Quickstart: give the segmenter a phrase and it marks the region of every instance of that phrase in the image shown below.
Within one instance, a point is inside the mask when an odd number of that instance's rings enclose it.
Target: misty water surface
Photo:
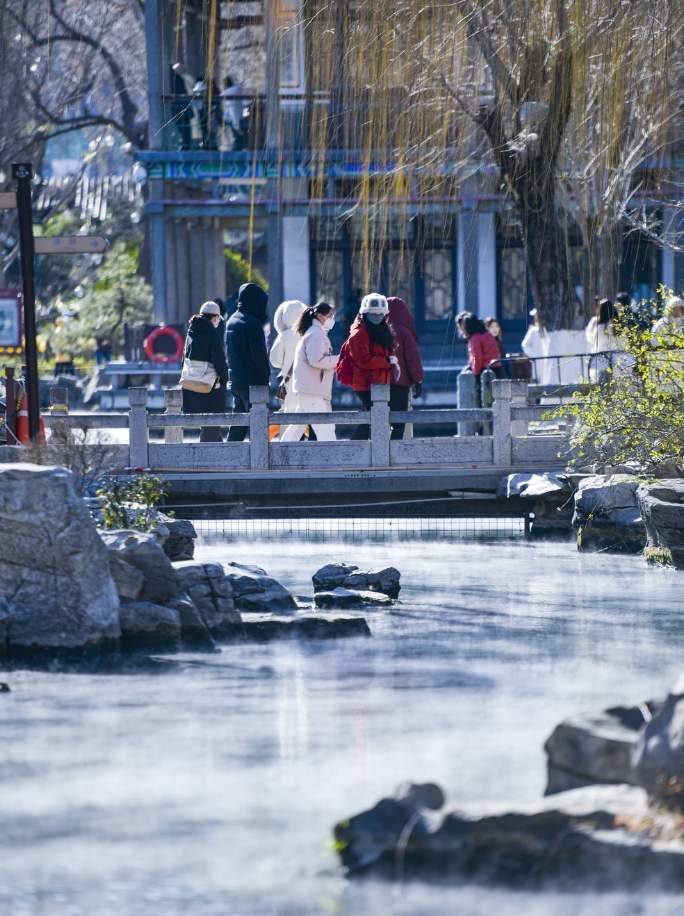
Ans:
[[[225,647],[220,654],[187,656],[170,673],[100,676],[21,671],[5,675],[14,692],[0,696],[0,913],[15,916],[257,916],[427,914],[562,914],[684,914],[684,903],[666,895],[520,894],[494,888],[399,888],[381,884],[348,886],[329,846],[333,822],[372,805],[404,780],[435,780],[443,786],[450,802],[494,800],[511,805],[539,797],[544,789],[543,740],[563,716],[662,694],[684,668],[682,574],[646,567],[641,559],[577,554],[571,544],[423,541],[359,544],[286,540],[280,542],[202,543],[199,558],[260,564],[300,595],[311,594],[310,574],[327,560],[342,559],[372,568],[393,563],[403,572],[402,602],[394,612],[370,616],[373,639],[323,643]]]

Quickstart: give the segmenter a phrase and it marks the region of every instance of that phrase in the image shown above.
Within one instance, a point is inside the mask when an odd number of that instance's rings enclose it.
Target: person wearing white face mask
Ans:
[[[310,412],[325,413],[332,411],[331,397],[334,373],[339,357],[333,353],[328,335],[334,324],[334,312],[332,306],[325,302],[320,302],[304,311],[298,323],[297,330],[302,337],[297,346],[292,374],[292,390],[296,401],[294,413]],[[286,427],[281,437],[281,442],[298,442],[305,432],[306,424]],[[318,441],[332,441],[336,439],[334,424],[313,424]]]

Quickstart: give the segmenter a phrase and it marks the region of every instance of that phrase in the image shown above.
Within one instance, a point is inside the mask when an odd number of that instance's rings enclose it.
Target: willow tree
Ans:
[[[312,119],[312,147],[322,155],[333,135],[359,150],[365,163],[352,205],[362,204],[366,220],[375,216],[363,239],[369,250],[382,235],[383,217],[373,213],[384,204],[405,199],[407,183],[424,195],[436,194],[456,202],[472,172],[495,163],[502,193],[519,215],[533,300],[549,330],[572,326],[577,314],[569,270],[563,201],[585,191],[588,177],[599,181],[594,200],[610,196],[616,201],[602,221],[580,226],[591,245],[615,227],[624,198],[631,193],[634,172],[653,142],[661,142],[663,124],[671,112],[672,94],[637,91],[645,76],[654,88],[684,12],[669,0],[376,0],[372,3],[304,0],[304,16],[309,36],[309,79],[314,89],[330,91],[332,108]],[[623,150],[627,130],[650,134],[623,163],[621,183],[615,191],[613,164],[616,150]],[[656,106],[649,122],[634,123],[643,113],[647,98]],[[568,134],[571,124],[578,125],[576,136],[582,138],[569,155]],[[385,170],[375,168],[384,159]]]

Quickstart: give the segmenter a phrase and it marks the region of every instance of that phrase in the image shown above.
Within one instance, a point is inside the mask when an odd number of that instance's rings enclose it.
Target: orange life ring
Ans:
[[[152,362],[162,363],[179,362],[183,354],[184,346],[184,342],[183,338],[176,329],[170,326],[161,326],[154,329],[146,338],[144,342],[144,351],[148,360]],[[175,344],[176,349],[174,354],[165,354],[157,353],[154,348],[154,342],[161,336],[170,337]]]

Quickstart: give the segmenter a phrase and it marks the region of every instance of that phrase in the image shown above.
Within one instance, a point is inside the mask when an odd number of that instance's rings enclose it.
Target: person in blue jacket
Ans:
[[[249,391],[250,386],[268,386],[270,379],[270,367],[264,331],[264,326],[267,320],[268,294],[256,283],[245,283],[239,288],[237,309],[229,319],[226,326],[226,347],[230,372],[230,387],[233,398],[235,412],[246,412],[250,410]],[[228,441],[242,441],[247,433],[247,428],[232,426],[228,437]]]

